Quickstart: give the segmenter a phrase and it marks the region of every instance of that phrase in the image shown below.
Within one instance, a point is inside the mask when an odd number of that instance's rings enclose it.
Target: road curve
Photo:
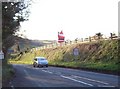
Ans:
[[[14,87],[119,87],[120,83],[119,84],[118,79],[120,77],[113,75],[103,74],[99,73],[91,72],[80,70],[65,68],[54,67],[50,67],[46,68],[47,67],[41,68],[35,68],[30,65],[21,65],[15,64],[17,65],[13,65],[14,68],[16,72],[15,76],[11,82],[10,82],[8,86],[13,88],[14,89]]]

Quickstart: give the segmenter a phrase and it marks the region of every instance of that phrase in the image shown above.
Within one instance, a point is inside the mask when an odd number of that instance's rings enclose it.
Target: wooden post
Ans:
[[[83,38],[81,38],[82,43],[83,42]]]
[[[89,35],[89,42],[91,42],[91,37]]]
[[[60,47],[62,47],[62,42],[60,42]]]
[[[110,35],[111,40],[113,35],[111,32]]]

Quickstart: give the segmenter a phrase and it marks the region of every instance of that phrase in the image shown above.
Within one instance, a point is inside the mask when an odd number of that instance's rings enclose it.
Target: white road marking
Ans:
[[[54,74],[61,75],[61,72],[57,72]]]
[[[52,72],[44,70],[41,70],[48,73],[53,74]]]
[[[116,86],[111,86],[107,85],[109,86],[102,85],[98,85],[98,87],[114,87]]]
[[[10,86],[12,87],[10,88],[15,89],[13,85]]]
[[[93,85],[88,83],[77,80],[66,76],[61,75],[61,77],[72,80],[76,82],[78,82],[89,86],[93,86]]]
[[[88,78],[78,76],[72,75],[74,77],[83,79],[96,82],[101,83],[107,85],[108,85],[108,83],[101,81],[95,80]]]
[[[12,89],[14,89],[14,87],[10,81],[9,84],[10,84]]]
[[[24,69],[25,74],[29,77],[30,77],[30,76],[26,70]]]

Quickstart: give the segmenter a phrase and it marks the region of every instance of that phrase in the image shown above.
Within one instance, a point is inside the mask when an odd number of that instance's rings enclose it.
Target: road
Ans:
[[[65,68],[55,67],[51,67],[45,68],[47,67],[41,68],[35,68],[31,66],[33,65],[17,65],[17,64],[12,66],[15,68],[16,74],[12,81],[9,84],[9,86],[14,88],[15,87],[118,87],[119,83],[118,85],[118,76],[105,74],[98,73],[85,71],[81,70]]]

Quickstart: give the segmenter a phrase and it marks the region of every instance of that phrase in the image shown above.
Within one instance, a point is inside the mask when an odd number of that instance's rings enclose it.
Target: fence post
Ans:
[[[89,42],[91,42],[91,37],[89,35]]]
[[[78,42],[78,38],[76,38],[75,41],[76,44]]]
[[[113,35],[111,32],[110,35],[111,40]]]
[[[83,38],[81,38],[82,43],[83,42]]]
[[[70,44],[72,44],[72,41],[70,41]]]

